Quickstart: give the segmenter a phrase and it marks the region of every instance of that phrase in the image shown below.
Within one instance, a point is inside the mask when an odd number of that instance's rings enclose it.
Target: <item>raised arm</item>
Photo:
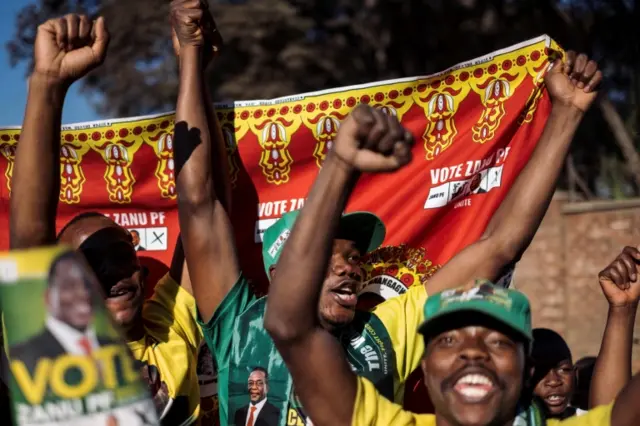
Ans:
[[[319,295],[329,262],[329,258],[340,217],[360,172],[382,172],[395,170],[409,162],[412,139],[396,120],[361,104],[343,123],[336,138],[333,151],[329,154],[285,245],[271,287],[264,324],[291,372],[299,396],[315,425],[350,425],[357,386],[356,377],[349,367],[340,344],[330,333],[321,327],[317,314]]]
[[[599,274],[599,281],[603,292],[609,304],[609,309],[607,321],[599,354],[594,369],[589,397],[589,408],[611,403],[631,379],[633,334],[636,314],[640,297],[640,283],[638,283],[638,265],[640,261],[640,251],[634,247],[625,247],[621,254]]]
[[[555,190],[556,182],[561,171],[572,140],[581,121],[597,94],[596,90],[602,78],[602,74],[596,63],[582,54],[578,56],[573,52],[568,52],[564,63],[557,61],[544,80],[552,102],[552,111],[539,141],[528,163],[518,176],[503,202],[493,216],[480,240],[465,248],[452,259],[427,282],[427,293],[432,294],[454,286],[461,285],[475,278],[485,278],[493,281],[499,278],[509,266],[517,262],[530,243],[544,216]]]
[[[38,27],[34,49],[34,70],[30,78],[27,103],[20,141],[17,148],[10,203],[10,245],[13,250],[55,243],[56,234],[55,222],[60,186],[60,139],[62,110],[65,96],[71,84],[102,63],[106,54],[109,38],[103,17],[93,22],[83,15],[70,14],[64,17],[50,20]]]
[[[226,157],[217,159],[217,164],[224,164],[215,170],[211,160],[213,155],[225,155],[221,133],[218,128],[211,129],[207,112],[204,77],[205,49],[210,49],[205,34],[205,23],[210,18],[199,0],[176,0],[171,3],[172,22],[180,45],[180,85],[176,111],[175,142],[179,217],[183,246],[194,296],[203,322],[208,322],[222,300],[239,277],[239,268],[231,224],[222,199],[217,195],[221,190],[226,197],[225,190],[218,189],[225,183],[219,180],[220,169],[226,166]]]

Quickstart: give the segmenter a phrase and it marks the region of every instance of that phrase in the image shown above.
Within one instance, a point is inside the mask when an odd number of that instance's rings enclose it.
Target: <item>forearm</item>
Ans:
[[[270,290],[268,308],[265,317],[265,326],[275,339],[284,340],[294,339],[307,333],[318,324],[318,319],[316,315],[319,295],[326,271],[339,221],[358,174],[350,169],[338,159],[330,154],[327,158],[320,173],[313,186],[306,202],[283,249]]]
[[[545,214],[554,193],[557,180],[561,171],[572,140],[584,114],[573,108],[554,105],[540,139],[528,163],[518,176],[506,197],[492,218],[487,227],[483,238],[494,238],[508,257],[515,261],[529,245]]]
[[[631,379],[631,362],[634,326],[636,317],[637,305],[621,307],[610,307],[605,330],[599,354],[594,369],[589,397],[589,406],[593,407],[611,403]]]
[[[229,214],[231,205],[231,184],[228,171],[228,157],[226,147],[226,143],[210,94],[209,86],[205,77],[203,89],[203,97],[210,137],[212,145],[211,152],[211,165],[214,189],[216,196]]]
[[[184,251],[193,292],[202,319],[206,322],[212,317],[220,302],[239,277],[239,270],[232,228],[225,210],[217,196],[214,183],[215,174],[212,169],[212,148],[205,100],[203,95],[205,86],[200,53],[195,47],[184,47],[181,52],[180,86],[176,112],[175,146],[177,179],[179,220]]]
[[[12,179],[12,196],[10,200],[10,244],[12,249],[19,249],[55,243],[56,234],[55,222],[60,184],[60,145],[61,119],[64,99],[68,88],[64,84],[35,73],[30,79],[27,103],[20,141],[17,148],[14,171]]]

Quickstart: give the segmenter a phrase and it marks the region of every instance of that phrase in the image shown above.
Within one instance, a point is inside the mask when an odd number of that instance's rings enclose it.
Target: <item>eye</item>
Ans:
[[[569,375],[572,373],[573,369],[569,367],[562,367],[557,370],[558,374],[565,375]]]
[[[451,335],[445,335],[440,337],[437,341],[438,345],[445,346],[452,346],[455,342],[455,338]]]
[[[513,342],[511,340],[504,338],[492,338],[494,339],[490,339],[488,343],[492,346],[498,348],[510,348],[514,346]]]

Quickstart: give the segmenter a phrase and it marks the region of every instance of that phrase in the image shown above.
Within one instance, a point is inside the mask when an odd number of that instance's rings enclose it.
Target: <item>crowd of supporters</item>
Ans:
[[[631,352],[636,311],[640,297],[638,248],[625,247],[597,278],[610,308],[599,356],[574,362],[570,348],[559,334],[550,329],[533,329],[529,302],[525,294],[495,283],[517,262],[530,243],[546,211],[576,130],[596,97],[603,72],[585,55],[569,52],[550,66],[544,80],[553,108],[533,154],[480,238],[460,252],[425,282],[367,312],[355,310],[363,279],[360,258],[382,245],[386,231],[381,219],[369,212],[342,213],[361,173],[390,173],[401,169],[412,160],[413,137],[395,118],[367,105],[358,105],[344,121],[302,210],[286,213],[263,234],[263,264],[271,283],[268,297],[256,297],[240,266],[230,219],[231,209],[225,145],[203,72],[221,51],[221,38],[205,2],[198,0],[174,0],[171,4],[171,20],[180,81],[175,120],[174,143],[180,234],[170,271],[154,287],[153,297],[144,299],[147,275],[135,251],[140,239],[104,215],[90,212],[77,216],[56,233],[56,216],[60,179],[61,112],[69,86],[102,63],[108,53],[109,35],[106,21],[73,14],[45,22],[37,30],[25,117],[15,161],[10,208],[10,244],[13,251],[63,243],[82,254],[103,288],[106,305],[120,329],[149,386],[162,425],[203,424],[196,368],[200,343],[208,345],[218,376],[219,419],[207,419],[214,424],[245,426],[315,425],[365,425],[637,426],[640,422],[640,378],[631,375]],[[82,342],[88,331],[72,316],[77,301],[51,303],[47,323],[53,336],[63,331]],[[433,414],[414,414],[402,408],[406,379],[419,367],[428,390]],[[29,345],[8,349],[8,358],[25,358]]]

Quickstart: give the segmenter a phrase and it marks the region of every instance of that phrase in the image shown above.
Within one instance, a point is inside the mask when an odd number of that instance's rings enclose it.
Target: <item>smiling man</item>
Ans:
[[[576,375],[571,352],[566,342],[559,334],[552,330],[543,328],[533,329],[534,342],[532,356],[535,367],[535,372],[533,380],[534,387],[534,394],[543,401],[548,416],[555,418],[566,418],[576,414],[576,409],[570,406],[573,396],[576,383]]]

